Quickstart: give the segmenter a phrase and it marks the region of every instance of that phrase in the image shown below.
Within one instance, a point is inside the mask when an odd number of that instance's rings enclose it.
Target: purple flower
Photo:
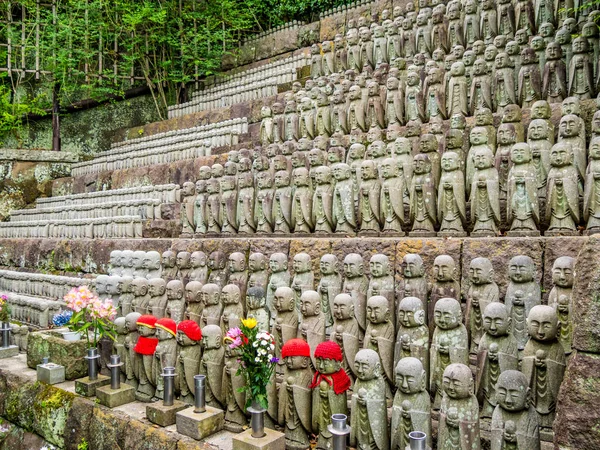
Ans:
[[[271,358],[269,362],[275,364],[273,363],[277,363],[279,362],[279,358],[275,357],[274,357],[272,358]]]

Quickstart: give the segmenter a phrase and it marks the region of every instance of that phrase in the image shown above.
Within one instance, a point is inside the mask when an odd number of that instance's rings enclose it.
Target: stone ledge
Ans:
[[[203,441],[195,441],[176,432],[175,426],[162,429],[158,429],[146,420],[143,414],[144,404],[135,402],[112,410],[87,399],[74,395],[74,382],[66,382],[56,386],[52,386],[36,382],[36,371],[27,368],[24,354],[8,359],[0,360],[0,421],[4,419],[16,426],[35,433],[49,443],[66,450],[77,450],[79,444],[86,441],[90,449],[99,450],[111,450],[119,448],[130,450],[225,450],[230,448],[231,434],[223,436],[224,445],[211,443],[212,436]],[[34,447],[2,447],[0,438],[0,447],[15,450],[28,450]]]
[[[0,161],[22,161],[43,162],[74,163],[79,161],[79,157],[77,154],[69,152],[57,152],[45,150],[37,150],[29,149],[25,150],[21,149],[14,149],[0,148]]]

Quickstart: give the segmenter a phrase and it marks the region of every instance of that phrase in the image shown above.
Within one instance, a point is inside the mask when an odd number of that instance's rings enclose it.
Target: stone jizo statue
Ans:
[[[350,445],[357,448],[367,448],[381,450],[389,450],[389,440],[386,404],[386,383],[384,379],[381,365],[378,354],[374,350],[363,349],[356,354],[354,366],[358,378],[354,385],[351,408],[351,424]]]
[[[481,450],[479,427],[479,407],[477,399],[474,393],[474,380],[470,369],[466,364],[454,363],[445,368],[443,375],[443,388],[444,392],[439,415],[438,448],[442,450],[458,449],[463,450]]]
[[[484,333],[483,320],[483,313],[490,304],[495,302],[499,302],[499,290],[497,285],[494,280],[494,271],[490,259],[479,257],[472,260],[469,266],[469,278],[470,286],[467,292],[467,317],[466,322],[470,335],[470,345],[471,353],[476,353],[481,337]]]
[[[511,322],[510,330],[517,342],[519,351],[523,350],[528,339],[527,327],[526,320],[532,308],[537,305],[541,304],[541,288],[536,279],[536,269],[534,261],[528,256],[524,255],[520,255],[512,258],[509,262],[508,276],[510,280],[506,290],[505,303]]]
[[[492,416],[490,446],[491,450],[501,450],[509,448],[523,448],[529,450],[540,450],[539,423],[536,411],[530,403],[532,392],[529,386],[529,381],[523,373],[517,370],[506,370],[499,375],[496,387],[496,393],[497,405]]]
[[[308,433],[313,432],[312,409],[312,393],[310,387],[313,376],[313,371],[310,365],[310,346],[301,339],[291,339],[282,347],[282,356],[285,362],[286,370],[279,391],[278,421],[280,425],[285,427],[286,448],[297,450],[305,449],[309,446]]]
[[[477,351],[477,377],[476,392],[482,396],[482,404],[481,417],[491,417],[494,409],[497,405],[497,394],[496,387],[500,374],[507,370],[518,370],[518,345],[515,337],[510,334],[511,320],[506,306],[498,302],[488,304],[483,313],[483,326],[485,331],[479,343]]]
[[[430,392],[435,393],[434,409],[439,409],[442,399],[443,384],[445,371],[447,367],[454,363],[468,364],[468,341],[467,330],[462,323],[462,313],[460,305],[457,300],[450,298],[443,298],[438,301],[435,306],[435,311],[433,316],[436,327],[432,338],[430,352]]]
[[[326,341],[319,344],[314,351],[314,358],[316,362],[316,371],[310,386],[313,391],[312,398],[312,424],[313,432],[318,433],[317,449],[329,450],[332,445],[332,436],[327,427],[331,422],[331,414],[343,414],[348,415],[347,400],[347,391],[351,385],[351,380],[342,366],[343,356],[340,346],[333,341]]]
[[[405,450],[410,445],[409,433],[413,431],[421,431],[427,435],[427,446],[431,448],[431,404],[429,395],[426,389],[427,375],[420,360],[412,357],[406,357],[397,363],[395,367],[395,384],[397,388],[392,407],[391,432],[391,450]]]
[[[537,412],[541,428],[551,428],[555,416],[558,393],[564,374],[566,364],[564,348],[557,339],[559,323],[556,311],[551,306],[537,305],[532,308],[527,319],[528,330],[530,338],[523,352],[521,370],[527,378],[532,394],[532,404]]]

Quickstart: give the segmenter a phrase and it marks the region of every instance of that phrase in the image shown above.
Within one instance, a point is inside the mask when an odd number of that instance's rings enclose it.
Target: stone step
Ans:
[[[142,199],[155,198],[159,200],[163,203],[177,203],[180,199],[180,189],[178,184],[157,184],[153,185],[143,185],[132,187],[125,187],[118,189],[104,190],[75,194],[55,196],[37,199],[36,204],[37,209],[52,208],[57,206],[66,205],[97,204],[114,201],[129,200],[138,200]]]
[[[125,238],[142,237],[143,219],[140,215],[121,216],[90,219],[48,220],[12,222],[0,222],[0,237],[5,238],[72,238],[76,239],[83,238]]]
[[[38,221],[42,220],[55,221],[78,219],[86,219],[107,218],[121,216],[129,216],[134,215],[139,216],[144,220],[148,219],[161,218],[161,201],[158,199],[142,199],[138,200],[127,200],[99,203],[92,203],[57,206],[39,209],[12,210],[10,220],[12,222]]]

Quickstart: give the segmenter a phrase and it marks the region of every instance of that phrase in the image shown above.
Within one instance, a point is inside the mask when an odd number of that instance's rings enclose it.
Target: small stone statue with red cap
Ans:
[[[206,375],[206,388],[205,395],[207,404],[212,407],[222,409],[223,400],[222,393],[222,378],[224,366],[225,349],[223,343],[223,336],[220,326],[216,325],[207,325],[202,329],[203,335],[203,342],[204,351],[200,363],[200,374]]]
[[[278,421],[280,425],[285,426],[285,434],[286,448],[293,450],[306,450],[310,445],[308,434],[312,432],[312,393],[309,387],[313,379],[313,373],[310,363],[310,348],[308,343],[302,339],[295,338],[286,342],[282,348],[282,356],[285,360],[286,368],[279,392],[279,398]]]
[[[144,402],[150,402],[155,395],[155,380],[153,369],[154,354],[159,341],[155,336],[155,326],[157,319],[151,315],[143,315],[138,318],[136,323],[139,334],[139,337],[134,348],[135,355],[136,355],[134,363],[136,367],[134,373],[138,374],[138,384],[135,396],[137,401]]]
[[[161,318],[155,324],[157,337],[159,341],[155,351],[153,374],[155,381],[156,388],[155,397],[162,400],[164,396],[164,379],[161,375],[165,367],[175,367],[177,351],[177,342],[175,339],[177,331],[177,324],[173,319],[167,318]]]
[[[190,404],[194,404],[194,376],[199,372],[199,363],[201,355],[201,348],[200,343],[202,336],[201,330],[197,323],[191,320],[186,320],[181,322],[177,326],[177,347],[178,353],[176,367],[176,374],[178,375],[180,398],[184,403]]]
[[[312,427],[315,435],[318,431],[317,449],[324,449],[328,450],[332,448],[332,434],[327,430],[333,414],[341,414],[348,415],[346,391],[351,387],[351,381],[345,370],[341,367],[343,359],[342,351],[339,345],[332,341],[326,341],[319,344],[314,351],[317,371],[314,376],[310,386],[313,390],[312,399]]]

